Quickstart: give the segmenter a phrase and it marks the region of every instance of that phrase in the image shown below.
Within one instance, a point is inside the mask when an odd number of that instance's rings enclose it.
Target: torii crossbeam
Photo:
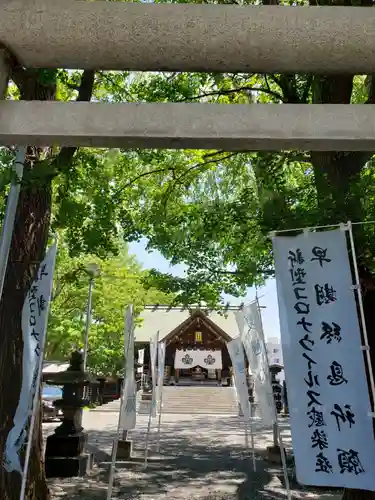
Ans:
[[[316,7],[238,6],[74,1],[70,0],[2,0],[0,3],[0,98],[7,82],[5,53],[1,48],[5,47],[27,68],[73,68],[103,70],[257,72],[307,72],[327,74],[342,73],[375,73],[375,12],[374,8],[338,7]],[[0,101],[0,144],[119,147],[224,149],[245,151],[289,149],[330,150],[375,150],[375,105],[279,105],[151,104],[116,104]]]

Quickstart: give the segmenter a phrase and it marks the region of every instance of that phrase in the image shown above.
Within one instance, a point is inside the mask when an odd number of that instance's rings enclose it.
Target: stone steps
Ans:
[[[188,387],[165,387],[163,390],[163,413],[170,414],[205,414],[209,415],[218,414],[229,414],[233,415],[237,414],[238,409],[233,388],[221,387]]]
[[[238,415],[238,408],[234,388],[222,387],[167,387],[163,387],[163,413],[168,414],[172,414],[227,415]],[[120,400],[116,400],[96,408],[90,411],[97,412],[119,412],[120,408]],[[150,411],[151,401],[141,399],[140,392],[137,397],[137,413],[144,415],[148,415]]]

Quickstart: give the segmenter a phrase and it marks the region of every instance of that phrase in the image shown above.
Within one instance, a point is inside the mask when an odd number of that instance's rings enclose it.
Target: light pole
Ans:
[[[92,316],[92,295],[94,283],[94,279],[100,275],[100,268],[96,263],[92,263],[86,265],[84,269],[89,278],[88,300],[87,303],[86,316],[85,335],[84,340],[83,363],[83,370],[86,371],[87,364],[88,346],[88,339]]]

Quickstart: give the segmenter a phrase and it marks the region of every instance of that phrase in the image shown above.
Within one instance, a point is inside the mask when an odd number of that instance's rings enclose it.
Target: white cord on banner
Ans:
[[[299,228],[284,229],[278,230],[269,231],[268,236],[272,238],[273,237],[280,233],[286,233],[300,231],[306,232],[313,231],[317,229],[326,229],[330,228],[339,227],[343,224],[341,223],[335,223],[337,224],[332,224],[316,226]],[[375,224],[375,221],[362,221],[360,222],[352,222],[349,224],[354,225],[360,225]]]
[[[292,500],[292,499],[288,474],[286,458],[286,452],[282,438],[278,418],[275,399],[273,397],[273,408],[274,412],[275,424],[277,431],[280,450],[281,459],[285,484],[285,486],[287,493],[287,499]],[[255,300],[258,308],[261,327],[263,333],[263,327],[261,313],[257,292],[256,289],[256,296]],[[265,353],[267,353],[267,348],[265,343],[264,334],[261,337],[262,346]],[[266,366],[268,373],[270,373],[269,366],[268,356],[266,354]]]
[[[373,372],[372,368],[372,364],[370,352],[370,348],[368,340],[368,335],[364,311],[362,291],[361,287],[355,247],[353,233],[352,228],[352,224],[349,220],[347,223],[347,228],[349,235],[350,244],[352,255],[352,259],[354,271],[358,301],[360,316],[361,320],[364,343],[363,349],[366,353],[366,358],[368,367],[370,386],[372,394],[373,413],[375,413],[375,384]]]

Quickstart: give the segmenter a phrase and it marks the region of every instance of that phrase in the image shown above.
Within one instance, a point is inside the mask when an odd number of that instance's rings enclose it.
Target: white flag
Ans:
[[[26,440],[28,419],[32,416],[35,392],[39,389],[37,385],[43,359],[49,310],[51,298],[57,247],[55,243],[48,251],[38,270],[37,276],[27,293],[22,312],[22,330],[24,346],[23,353],[23,370],[21,390],[18,406],[13,420],[14,425],[7,437],[3,460],[5,469],[9,472],[16,471],[22,473],[19,452]]]
[[[249,397],[246,376],[244,353],[242,343],[240,338],[238,337],[227,343],[227,347],[232,363],[234,376],[234,380],[238,398],[245,419],[249,420],[251,416],[250,411]]]
[[[253,302],[242,309],[244,310],[236,312],[236,317],[239,327],[242,331],[241,338],[254,380],[254,390],[256,403],[258,404],[263,423],[270,426],[276,421],[276,415],[274,398],[268,364],[267,353],[265,344],[261,318],[257,302]]]
[[[152,387],[152,418],[156,418],[156,402],[157,396],[156,392],[157,380],[157,376],[156,367],[158,351],[158,346],[159,330],[154,337],[150,339],[150,357],[151,365]]]
[[[131,304],[127,309],[125,319],[124,340],[125,362],[125,367],[123,393],[120,422],[120,427],[124,430],[130,430],[135,428],[136,424],[136,386],[134,370],[134,326],[133,307]]]
[[[157,399],[160,403],[162,388],[163,390],[164,378],[165,356],[166,349],[166,345],[165,341],[163,341],[158,343],[158,394]]]

